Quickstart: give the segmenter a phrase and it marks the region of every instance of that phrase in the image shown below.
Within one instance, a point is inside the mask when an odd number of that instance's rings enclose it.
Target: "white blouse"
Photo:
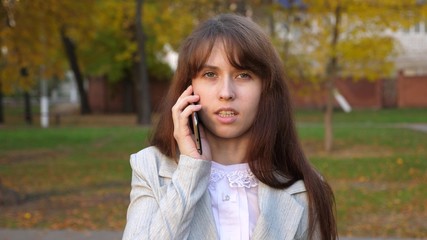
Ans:
[[[230,239],[239,239],[244,240],[251,239],[252,233],[259,215],[258,198],[258,181],[251,171],[247,163],[228,165],[222,165],[213,161],[212,163],[210,180],[208,188],[211,196],[213,213],[219,236],[221,240]]]

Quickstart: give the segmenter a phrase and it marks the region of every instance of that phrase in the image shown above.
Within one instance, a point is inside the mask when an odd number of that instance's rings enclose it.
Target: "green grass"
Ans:
[[[0,227],[20,227],[57,228],[122,229],[124,224],[130,186],[130,176],[129,155],[144,147],[149,130],[141,127],[70,127],[42,129],[37,127],[1,128],[0,139],[0,176],[4,185],[18,192],[27,198],[22,205],[14,206],[0,207]]]
[[[423,123],[427,122],[427,108],[409,108],[407,109],[393,109],[371,110],[362,110],[356,109],[349,113],[346,113],[338,110],[333,114],[334,122],[338,124],[343,123],[353,123],[369,125],[370,124],[377,124],[400,123]],[[299,122],[303,122],[322,123],[323,119],[323,113],[319,110],[300,110],[296,112],[296,120]]]
[[[427,156],[427,133],[412,130],[400,127],[400,123],[427,123],[427,109],[405,109],[403,110],[359,111],[348,113],[334,113],[334,150],[331,154],[324,152],[322,148],[323,132],[322,113],[314,111],[304,111],[297,114],[299,133],[308,156],[313,163],[328,180],[333,187],[336,196],[339,231],[342,235],[358,236],[399,237],[412,237],[423,238],[427,237],[427,225],[424,221],[427,217]]]
[[[150,129],[132,125],[133,118],[129,116],[107,116],[75,117],[63,118],[62,125],[46,129],[25,126],[22,122],[14,122],[0,128],[0,177],[4,185],[28,197],[21,205],[0,207],[0,227],[23,228],[35,227],[57,229],[67,228],[86,229],[107,229],[122,230],[125,223],[131,176],[129,161],[129,154],[134,153],[145,146]],[[330,153],[323,151],[323,115],[318,111],[301,111],[297,113],[298,129],[306,153],[315,166],[325,177],[333,187],[336,199],[339,230],[341,236],[401,237],[420,238],[427,237],[427,158],[427,133],[420,132],[399,127],[399,123],[412,123],[427,122],[427,109],[406,109],[405,110],[355,111],[349,114],[337,112],[334,116],[334,150]]]

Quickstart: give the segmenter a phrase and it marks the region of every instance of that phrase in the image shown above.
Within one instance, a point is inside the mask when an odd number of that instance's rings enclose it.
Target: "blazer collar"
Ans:
[[[260,210],[260,215],[257,221],[253,234],[253,239],[279,239],[289,240],[294,238],[299,225],[304,209],[291,195],[296,193],[306,191],[302,181],[298,181],[285,190],[272,188],[260,182],[259,185],[258,195]]]

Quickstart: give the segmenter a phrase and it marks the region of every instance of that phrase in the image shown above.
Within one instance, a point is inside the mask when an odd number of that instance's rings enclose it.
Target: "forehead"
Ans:
[[[227,50],[225,47],[224,43],[221,41],[216,41],[213,46],[206,60],[205,65],[207,64],[209,65],[216,62],[220,61],[224,61],[229,62],[228,57],[226,52]]]
[[[206,50],[205,57],[202,61],[202,65],[209,64],[215,62],[225,62],[231,65],[236,68],[242,69],[243,68],[248,68],[242,65],[242,60],[244,55],[240,45],[234,42],[223,38],[217,38],[215,41],[210,43],[210,47],[204,49]]]

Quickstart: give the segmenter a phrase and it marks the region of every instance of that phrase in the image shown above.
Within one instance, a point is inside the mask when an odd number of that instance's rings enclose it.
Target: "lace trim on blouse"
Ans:
[[[237,170],[229,172],[226,172],[218,169],[212,168],[211,171],[210,179],[209,184],[209,188],[215,188],[214,185],[219,181],[225,177],[228,179],[229,186],[232,187],[241,187],[250,188],[258,186],[258,181],[254,175],[250,170],[251,169],[241,170]]]

